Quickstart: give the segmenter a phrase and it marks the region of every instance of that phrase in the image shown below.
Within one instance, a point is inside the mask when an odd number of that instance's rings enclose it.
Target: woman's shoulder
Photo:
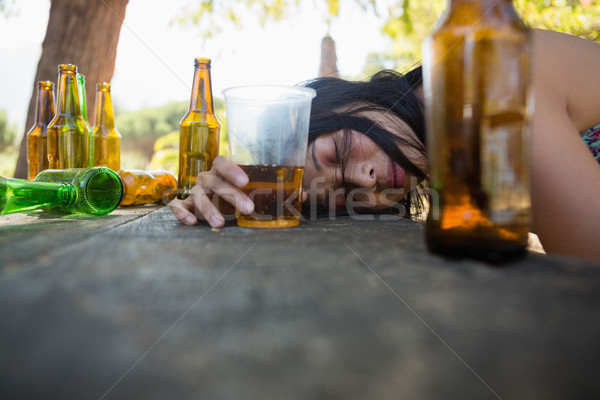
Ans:
[[[600,74],[598,74],[598,65],[600,65],[600,44],[568,34],[552,31],[535,29],[533,33],[534,45],[534,83],[537,95],[543,93],[545,97],[550,96],[559,102],[565,105],[574,126],[580,132],[600,123]]]
[[[600,44],[590,40],[584,39],[574,35],[556,31],[540,29],[532,29],[535,45],[543,51],[549,56],[552,54],[547,54],[547,51],[560,51],[561,53],[573,56],[577,56],[581,54],[581,52],[590,52],[597,56],[600,52]]]

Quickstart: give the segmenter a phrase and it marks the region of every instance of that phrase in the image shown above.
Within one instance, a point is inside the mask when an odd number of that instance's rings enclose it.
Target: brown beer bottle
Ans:
[[[57,108],[55,117],[48,126],[48,149],[49,169],[88,168],[89,152],[89,132],[85,121],[82,116],[76,75],[77,71],[77,66],[70,64],[60,64],[58,68],[59,73],[58,82]]]
[[[149,204],[157,203],[162,201],[166,203],[163,194],[167,199],[170,193],[168,191],[175,191],[177,187],[177,183],[175,177],[170,173],[166,171],[123,170],[118,172],[123,184],[124,191],[123,198],[120,205],[123,206]]]
[[[36,104],[35,119],[34,126],[27,132],[27,150],[28,172],[28,180],[34,179],[39,172],[49,168],[48,159],[48,140],[47,133],[48,125],[55,116],[55,109],[53,88],[54,86],[53,82],[47,81],[38,81]]]
[[[180,122],[179,167],[178,180],[179,198],[185,199],[189,195],[191,188],[195,185],[198,174],[211,169],[213,160],[219,155],[219,135],[220,125],[214,113],[210,67],[211,60],[207,58],[196,58],[194,75],[189,110]]]
[[[110,89],[111,87],[110,83],[104,82],[96,85],[95,119],[91,139],[93,142],[93,161],[95,166],[105,166],[115,171],[119,171],[120,167],[121,139],[120,133],[115,129],[114,116]]]
[[[531,221],[529,160],[530,156],[531,74],[531,33],[514,10],[511,0],[450,0],[445,14],[423,44],[423,68],[427,134],[431,181],[430,198],[431,202],[426,228],[426,241],[430,251],[452,257],[472,257],[494,262],[500,262],[524,255]]]

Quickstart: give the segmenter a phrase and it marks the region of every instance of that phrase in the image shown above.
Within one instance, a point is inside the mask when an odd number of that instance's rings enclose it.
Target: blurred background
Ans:
[[[193,75],[195,57],[212,58],[212,80],[216,112],[222,126],[221,154],[227,154],[227,134],[222,91],[227,87],[249,84],[298,84],[322,75],[338,76],[349,79],[365,79],[380,69],[391,68],[404,72],[419,64],[421,43],[445,8],[448,0],[201,0],[0,0],[0,176],[24,176],[24,155],[23,137],[33,124],[34,85],[37,80],[56,80],[58,63],[74,63],[87,78],[87,101],[89,121],[93,125],[95,86],[100,81],[111,81],[117,131],[122,135],[122,169],[166,169],[177,174],[179,122],[187,111]],[[515,0],[516,7],[529,26],[565,32],[600,42],[600,0]]]

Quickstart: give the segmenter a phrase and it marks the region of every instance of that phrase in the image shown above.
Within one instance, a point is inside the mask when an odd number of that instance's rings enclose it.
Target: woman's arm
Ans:
[[[600,164],[596,161],[580,136],[580,132],[600,123],[600,75],[597,68],[600,63],[600,45],[574,36],[548,31],[535,30],[534,35],[534,68],[535,112],[532,129],[532,202],[534,222],[534,229],[546,251],[574,255],[600,261],[600,246],[595,238],[600,224]]]
[[[536,112],[533,122],[532,145],[532,203],[534,222],[534,229],[546,251],[574,255],[600,261],[600,245],[597,239],[600,223],[600,166],[584,143],[566,111],[566,104],[560,101],[550,87],[536,89]]]

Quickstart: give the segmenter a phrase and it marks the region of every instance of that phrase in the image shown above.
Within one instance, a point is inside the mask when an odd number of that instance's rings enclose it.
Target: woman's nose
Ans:
[[[374,162],[366,161],[358,164],[354,170],[353,175],[351,179],[352,183],[359,187],[370,189],[374,188],[376,183],[376,175]]]

